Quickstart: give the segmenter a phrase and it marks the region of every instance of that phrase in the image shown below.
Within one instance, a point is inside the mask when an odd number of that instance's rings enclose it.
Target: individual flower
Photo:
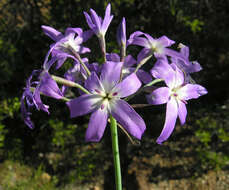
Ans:
[[[105,128],[107,124],[108,116],[111,114],[130,134],[139,139],[140,139],[145,129],[145,124],[143,120],[128,103],[121,99],[130,95],[136,92],[140,87],[141,83],[137,77],[136,74],[132,74],[124,79],[123,81],[119,82],[120,78],[121,70],[123,63],[121,62],[109,62],[109,61],[104,64],[99,79],[95,72],[92,73],[85,82],[85,87],[89,90],[90,94],[85,94],[70,101],[66,103],[70,109],[71,117],[75,117],[83,115],[92,112],[86,133],[85,137],[86,141],[91,141],[98,142],[103,135]]]
[[[52,78],[46,70],[43,71],[39,70],[34,70],[31,75],[26,82],[26,86],[23,93],[21,100],[21,108],[22,116],[26,125],[31,128],[34,128],[34,125],[30,117],[31,113],[31,109],[35,106],[37,110],[41,110],[46,112],[49,114],[48,110],[49,106],[44,104],[41,100],[40,95],[41,93],[47,96],[52,97],[56,99],[61,99],[64,97],[63,96],[55,81]],[[37,77],[39,79],[34,81],[33,81],[33,77]],[[25,103],[26,100],[26,105]]]
[[[101,36],[105,36],[107,30],[113,18],[113,15],[111,15],[111,7],[110,3],[109,3],[106,8],[104,19],[102,21],[102,18],[98,16],[96,12],[92,9],[90,9],[90,16],[88,13],[84,12],[85,17],[88,25],[94,33],[95,34],[99,37]]]
[[[137,63],[137,62],[131,55],[127,55],[124,59],[124,61],[122,70],[123,78],[124,78],[134,72],[136,68],[135,67]],[[136,74],[141,81],[145,84],[146,84],[153,80],[152,79],[151,75],[145,71],[141,69],[139,69],[136,73]],[[109,53],[111,54],[107,54],[106,57],[108,61],[119,62],[120,62],[120,58],[118,54],[114,53]]]
[[[150,56],[153,55],[157,58],[163,58],[167,56],[173,57],[183,61],[185,62],[189,62],[188,61],[185,56],[178,52],[168,48],[169,47],[175,43],[175,41],[169,39],[168,37],[164,36],[161,37],[156,39],[150,36],[149,34],[141,32],[142,31],[137,31],[132,34],[129,39],[127,45],[138,45],[143,47],[143,48],[138,55],[137,62],[138,60],[138,63],[145,58]]]
[[[163,79],[167,87],[161,87],[154,90],[151,94],[146,97],[149,103],[154,105],[163,104],[167,103],[166,110],[166,116],[164,126],[162,131],[160,135],[157,140],[157,143],[160,144],[164,141],[168,139],[174,129],[177,117],[179,117],[182,126],[185,122],[187,113],[186,105],[188,99],[195,99],[207,93],[207,90],[203,87],[199,85],[195,84],[185,84],[183,72],[179,70],[179,68],[175,66],[174,68],[168,64],[167,59],[159,59],[151,71],[152,75],[156,78]]]
[[[91,30],[83,32],[84,31],[80,28],[68,28],[66,29],[64,34],[61,33],[53,28],[49,26],[44,26],[43,24],[42,28],[45,34],[55,41],[55,43],[51,44],[50,49],[46,56],[44,63],[44,67],[48,70],[50,66],[51,65],[55,62],[57,62],[57,69],[60,68],[67,58],[69,57],[75,60],[77,60],[77,55],[79,54],[83,54],[91,51],[90,50],[89,48],[83,46],[82,43],[86,41],[92,36],[92,32]],[[52,58],[49,62],[48,59],[50,54],[52,54]]]

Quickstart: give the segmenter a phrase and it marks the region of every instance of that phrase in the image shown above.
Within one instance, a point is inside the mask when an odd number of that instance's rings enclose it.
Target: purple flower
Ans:
[[[130,44],[138,45],[144,47],[140,52],[137,59],[138,63],[145,58],[153,54],[156,58],[162,58],[166,56],[168,56],[176,58],[185,62],[189,62],[188,61],[185,56],[178,52],[168,48],[169,47],[175,43],[174,41],[165,36],[163,36],[157,39],[153,38],[148,34],[138,31],[136,32],[134,32],[130,37],[127,43],[127,45],[132,45]]]
[[[178,67],[173,67],[167,63],[167,59],[159,59],[151,71],[152,75],[156,78],[164,79],[165,83],[166,83],[167,87],[161,87],[154,90],[151,94],[147,96],[148,103],[155,105],[167,103],[165,124],[161,133],[157,140],[157,143],[160,144],[164,141],[168,139],[172,132],[174,128],[176,121],[177,117],[179,117],[182,126],[184,124],[186,119],[187,111],[185,104],[187,104],[187,100],[191,99],[195,99],[207,93],[207,90],[203,87],[199,85],[195,84],[188,84],[184,83],[184,76],[182,71],[180,71]]]
[[[117,40],[119,45],[126,46],[126,22],[124,17],[122,20],[122,21],[119,26],[117,32]]]
[[[21,108],[22,116],[26,125],[31,128],[34,128],[34,125],[30,118],[31,112],[32,107],[36,107],[37,110],[42,110],[48,113],[49,114],[48,108],[50,107],[46,105],[41,101],[40,94],[41,93],[47,96],[52,97],[56,99],[60,99],[64,97],[63,96],[55,81],[53,80],[47,71],[34,70],[31,75],[26,82],[26,86],[23,93],[21,100]],[[34,76],[39,78],[37,79],[39,80],[33,81],[32,80]],[[31,88],[35,89],[34,90],[33,92]],[[25,101],[26,99],[26,103],[25,105]]]
[[[98,37],[101,36],[105,36],[107,30],[109,25],[113,18],[113,15],[109,14],[111,13],[111,7],[110,3],[109,3],[106,8],[104,19],[102,21],[102,18],[98,16],[96,12],[92,9],[90,9],[91,17],[88,13],[84,12],[85,18],[86,16],[86,20],[88,24],[88,25],[91,29]]]
[[[124,62],[122,70],[123,78],[127,77],[129,75],[135,71],[135,66],[137,63],[137,62],[131,55],[127,55],[124,60]],[[151,80],[152,82],[152,78],[150,74],[141,69],[139,69],[136,74],[141,81],[145,84],[150,82]],[[111,53],[106,55],[106,59],[109,61],[118,62],[120,62],[120,58],[118,54],[114,53]]]
[[[82,47],[82,43],[88,40],[92,35],[93,34],[91,30],[83,32],[81,28],[67,28],[64,35],[50,26],[44,26],[43,24],[42,28],[45,34],[55,41],[55,43],[50,46],[50,49],[46,56],[44,63],[44,67],[47,71],[53,63],[57,61],[57,69],[60,68],[67,58],[69,57],[75,60],[77,60],[75,56],[77,54],[83,54],[91,51],[90,50],[90,49],[83,46]],[[52,58],[49,62],[48,59],[51,52],[52,54]]]
[[[103,135],[107,122],[108,116],[111,114],[130,134],[139,139],[140,139],[145,129],[145,124],[143,120],[128,103],[121,99],[130,95],[136,92],[140,87],[141,83],[135,74],[132,74],[119,83],[120,75],[123,62],[106,62],[103,66],[100,77],[99,79],[97,75],[94,71],[85,82],[85,86],[91,94],[85,94],[68,102],[67,103],[71,113],[71,117],[75,117],[83,115],[92,112],[89,123],[85,138],[87,141],[91,141],[98,142]]]

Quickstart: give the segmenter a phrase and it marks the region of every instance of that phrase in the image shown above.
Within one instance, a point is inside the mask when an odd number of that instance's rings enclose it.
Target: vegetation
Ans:
[[[103,0],[93,0],[89,1],[77,0],[66,1],[62,0],[22,0],[18,1],[8,0],[0,0],[0,138],[0,189],[13,190],[39,189],[50,190],[66,186],[68,184],[83,184],[91,182],[98,183],[97,178],[102,175],[104,187],[112,188],[107,179],[113,175],[111,167],[112,162],[110,146],[110,134],[108,129],[101,143],[97,144],[88,144],[84,142],[84,136],[89,118],[70,119],[68,109],[61,103],[47,98],[43,101],[49,101],[51,115],[34,111],[32,117],[35,124],[35,129],[31,130],[23,123],[20,112],[20,99],[26,79],[35,67],[39,69],[51,42],[42,32],[41,25],[49,25],[61,31],[70,26],[88,29],[82,12],[93,8],[102,16],[107,2]],[[175,0],[156,1],[146,0],[113,0],[112,5],[112,12],[116,17],[110,27],[106,37],[109,38],[108,51],[117,51],[116,38],[116,28],[122,17],[126,17],[127,23],[127,36],[137,30],[144,30],[156,38],[164,34],[178,43],[182,43],[189,46],[192,55],[191,60],[198,60],[204,70],[194,75],[194,79],[207,88],[209,92],[207,96],[201,98],[198,103],[192,102],[189,106],[188,127],[177,126],[182,132],[173,135],[164,147],[155,144],[156,137],[161,129],[164,118],[160,116],[162,112],[159,108],[147,108],[140,113],[148,121],[148,128],[140,146],[132,145],[120,130],[121,138],[121,154],[124,175],[128,179],[133,179],[135,174],[128,174],[128,167],[139,158],[161,154],[165,151],[175,154],[177,145],[182,148],[182,144],[174,145],[174,141],[181,142],[179,134],[184,135],[188,128],[188,134],[192,135],[195,140],[192,148],[197,155],[193,154],[200,169],[198,177],[212,169],[227,171],[229,162],[229,92],[228,84],[229,78],[229,31],[228,27],[229,13],[229,4],[227,0],[218,1],[214,0],[210,1],[188,0],[189,1]],[[156,170],[158,166],[152,165],[153,178],[161,172],[162,177],[167,170]],[[95,52],[90,61],[100,60],[100,52]],[[90,42],[89,46],[92,50],[97,45]],[[196,177],[195,171],[190,170],[190,175]],[[145,155],[140,154],[141,148]],[[179,147],[180,155],[183,150]]]

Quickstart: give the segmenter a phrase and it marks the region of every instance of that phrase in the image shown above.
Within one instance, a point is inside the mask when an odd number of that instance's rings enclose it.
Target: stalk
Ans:
[[[69,80],[67,80],[63,78],[53,75],[52,74],[53,81],[54,79],[57,83],[65,85],[70,87],[74,87],[78,88],[87,94],[90,94],[90,92],[82,86],[80,84],[73,82]]]
[[[117,123],[115,119],[111,116],[110,117],[110,124],[111,130],[112,146],[114,162],[115,175],[116,189],[117,190],[122,190],[122,186],[121,171],[120,162],[119,151],[118,138],[117,127]]]
[[[78,60],[87,73],[88,76],[92,75],[91,74],[90,70],[89,70],[82,60],[79,54],[74,52],[73,53],[74,55]]]
[[[153,56],[151,55],[148,56],[140,61],[140,62],[137,66],[134,72],[134,73],[138,73],[137,72],[149,59]]]
[[[106,59],[106,47],[105,36],[103,35],[99,35],[101,36],[98,36],[100,46],[102,53],[104,63],[103,61],[104,64],[107,60]]]

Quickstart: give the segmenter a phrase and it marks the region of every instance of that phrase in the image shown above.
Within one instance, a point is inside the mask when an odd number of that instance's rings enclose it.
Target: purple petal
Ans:
[[[56,56],[55,56],[51,58],[47,63],[43,65],[43,69],[47,71],[49,71],[49,70],[54,63],[58,60]]]
[[[84,42],[85,42],[89,39],[91,38],[94,33],[92,30],[88,30],[84,32],[83,33],[83,37],[82,35],[83,41]]]
[[[21,103],[21,109],[22,117],[25,123],[29,128],[33,129],[34,127],[34,125],[30,117],[31,113],[26,109],[25,103],[24,101],[26,100],[24,100],[27,96],[28,93],[29,92],[29,93],[32,98],[32,94],[29,91],[27,92],[27,90],[24,91],[26,92],[24,92],[20,101]]]
[[[42,25],[41,27],[43,31],[45,34],[46,35],[52,39],[52,40],[57,41],[64,36],[61,34],[62,33],[49,26]]]
[[[139,36],[144,35],[144,33],[140,31],[137,31],[131,34],[129,39],[132,39]]]
[[[152,55],[152,50],[147,48],[143,48],[140,52],[137,57],[137,62],[139,63],[144,59],[149,56],[150,56],[151,53]]]
[[[123,63],[121,62],[117,62],[107,61],[103,66],[101,73],[100,79],[106,91],[108,92],[118,83],[120,78],[121,70]]]
[[[88,13],[84,12],[84,13],[86,20],[87,23],[90,28],[95,32],[95,27],[96,27],[92,21],[91,18]]]
[[[189,73],[198,72],[202,70],[202,68],[200,64],[196,61],[192,61],[194,62],[190,62],[190,66],[187,70]]]
[[[184,102],[180,101],[178,101],[178,114],[180,121],[181,125],[183,125],[185,123],[187,114],[187,110]]]
[[[127,45],[126,44],[126,23],[125,18],[123,18],[121,23],[119,24],[117,32],[117,40],[119,45],[121,46],[121,44]]]
[[[75,35],[75,32],[78,36],[82,36],[83,32],[84,31],[80,28],[72,28],[70,27],[66,29],[65,32],[65,36],[70,35],[68,34],[74,33]]]
[[[159,40],[155,39],[148,34],[146,33],[144,33],[144,36],[148,39],[149,43],[154,43]]]
[[[123,100],[120,99],[116,101],[111,105],[111,113],[114,118],[127,130],[130,134],[138,139],[140,139],[146,128],[144,120],[140,117],[136,111],[126,102]]]
[[[49,72],[45,72],[42,76],[42,77],[39,87],[39,91],[43,93],[45,95],[52,97],[56,99],[62,99],[63,97],[63,95],[59,88],[57,84],[48,73]]]
[[[166,113],[166,117],[164,126],[162,131],[159,137],[158,137],[156,142],[159,144],[163,144],[161,143],[168,139],[172,132],[173,132],[175,125],[178,114],[178,106],[176,101],[175,98],[171,98],[167,104]]]
[[[70,116],[71,118],[79,116],[84,115],[93,111],[101,104],[101,98],[97,95],[83,94],[85,95],[83,95],[72,100],[66,103],[68,106],[70,110]]]
[[[126,97],[134,93],[141,87],[141,83],[136,74],[134,73],[133,73],[127,77],[121,82],[114,87],[114,89],[112,89],[112,92],[116,92],[118,93],[117,95],[122,98],[125,97]]]
[[[137,74],[137,75],[140,80],[141,81],[145,84],[146,84],[152,81],[152,78],[150,74],[145,71],[141,69],[139,69],[136,74]]]
[[[183,84],[184,80],[184,77],[182,71],[181,71],[176,67],[175,66],[175,71],[169,64],[167,60],[168,59],[158,59],[151,71],[151,73],[155,78],[162,79],[165,81],[166,85],[172,89],[173,88],[175,88]]]
[[[186,85],[179,89],[179,91],[177,93],[179,94],[179,98],[183,100],[196,99],[203,95],[207,94],[207,91],[203,86],[195,84],[186,84]]]
[[[149,50],[150,46],[148,40],[142,37],[136,37],[132,39],[131,42],[132,45],[137,45],[148,48]],[[129,41],[130,43],[130,40]]]
[[[176,42],[172,40],[171,40],[167,37],[165,36],[163,36],[157,39],[161,44],[162,46],[167,47],[168,47],[174,44]]]
[[[116,53],[107,53],[106,56],[107,61],[120,62],[120,58],[118,54]]]
[[[164,54],[166,54],[166,55],[171,57],[174,58],[178,59],[182,61],[186,64],[187,64],[188,66],[189,62],[188,58],[187,58],[182,54],[179,52],[172,50],[173,49],[164,48]]]
[[[162,87],[158,88],[151,93],[151,94],[146,96],[147,98],[148,103],[150,104],[157,105],[167,103],[169,99],[170,93],[170,89],[167,87]]]
[[[96,27],[97,31],[96,33],[100,31],[101,27],[101,22],[96,12],[92,9],[90,9],[91,17],[91,19],[93,23]]]
[[[105,34],[108,28],[108,27],[110,24],[113,18],[113,15],[110,15],[111,11],[111,7],[110,3],[109,3],[106,8],[104,19],[102,24],[101,29],[102,33]]]
[[[91,52],[91,50],[89,48],[81,46],[79,46],[79,50],[78,53],[82,54]]]
[[[104,90],[103,86],[95,72],[92,72],[90,76],[89,76],[85,82],[85,86],[91,93],[96,94],[100,92],[104,92]]]
[[[88,69],[92,72],[94,72],[98,75],[101,71],[101,67],[98,63],[94,62],[95,63],[87,64]]]
[[[180,51],[184,56],[184,57],[188,58],[189,56],[189,47],[184,45],[180,43],[179,46],[181,48]]]
[[[36,89],[35,87],[34,95],[33,96],[35,101],[35,105],[38,110],[42,110],[48,113],[49,115],[48,107],[49,109],[49,106],[42,103],[44,102],[41,101],[40,94],[40,90],[38,86]]]
[[[58,57],[57,61],[56,70],[57,70],[63,65],[67,58],[66,56],[64,57],[58,56],[57,59]]]
[[[107,124],[108,114],[106,109],[103,109],[103,110],[99,108],[99,109],[92,113],[88,126],[85,137],[85,140],[88,142],[98,142],[102,138],[105,128]]]
[[[130,67],[137,63],[137,62],[133,57],[132,55],[127,55],[125,58],[124,63],[124,67]]]

